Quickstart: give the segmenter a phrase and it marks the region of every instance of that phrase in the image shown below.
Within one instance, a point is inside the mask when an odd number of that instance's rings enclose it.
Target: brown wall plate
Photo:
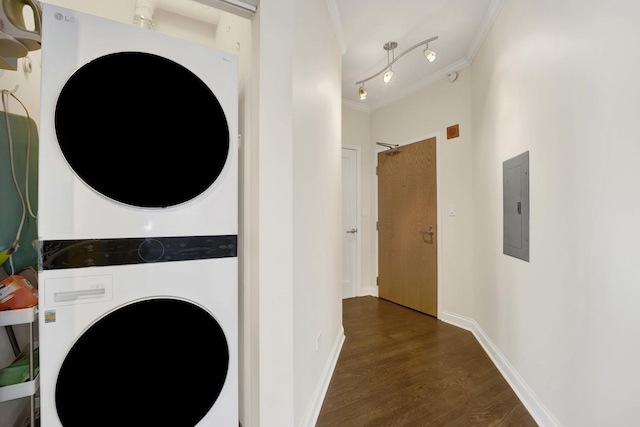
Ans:
[[[447,139],[451,139],[454,138],[459,137],[459,125],[457,124],[447,128]]]

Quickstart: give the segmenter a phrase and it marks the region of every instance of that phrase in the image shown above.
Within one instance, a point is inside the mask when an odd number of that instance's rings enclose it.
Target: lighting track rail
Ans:
[[[383,47],[387,52],[388,63],[383,69],[369,77],[356,82],[355,84],[360,85],[359,92],[361,101],[366,98],[366,91],[364,88],[364,83],[380,75],[386,71],[389,70],[385,75],[384,81],[388,82],[393,74],[392,69],[393,64],[395,63],[407,53],[425,44],[425,49],[423,53],[429,62],[433,62],[435,59],[435,52],[428,49],[428,44],[433,41],[437,40],[439,36],[435,36],[418,43],[405,50],[401,54],[396,57],[394,55],[393,60],[389,60],[389,50],[392,54],[397,46],[397,42],[388,42]]]

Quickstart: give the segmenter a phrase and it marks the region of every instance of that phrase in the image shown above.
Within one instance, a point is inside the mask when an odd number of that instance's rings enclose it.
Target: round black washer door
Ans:
[[[181,204],[193,199],[208,189],[220,175],[229,154],[229,128],[224,112],[216,96],[200,78],[182,65],[161,56],[138,52],[121,52],[100,57],[84,65],[71,76],[64,86],[58,99],[55,112],[55,127],[59,145],[70,166],[85,183],[108,198],[128,205],[145,208],[162,208]]]
[[[55,402],[61,424],[68,427],[160,426],[193,427],[208,413],[221,393],[228,372],[229,352],[227,341],[219,324],[209,313],[194,304],[174,299],[151,299],[133,303],[110,313],[93,324],[75,343],[67,355],[59,372],[55,392]]]

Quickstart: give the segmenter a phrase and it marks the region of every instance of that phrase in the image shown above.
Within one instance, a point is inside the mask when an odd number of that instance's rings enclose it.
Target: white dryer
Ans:
[[[237,234],[238,175],[237,170],[238,80],[237,56],[205,46],[152,31],[44,3],[43,9],[39,189],[39,238],[46,240]]]
[[[45,3],[43,9],[38,235],[40,240],[39,313],[41,422],[44,427],[138,425],[183,427],[238,426],[237,145],[237,57],[202,45]]]

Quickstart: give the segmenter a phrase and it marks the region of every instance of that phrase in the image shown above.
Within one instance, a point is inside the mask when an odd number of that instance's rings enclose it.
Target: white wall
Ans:
[[[294,426],[306,424],[315,403],[314,393],[322,379],[322,374],[337,339],[342,336],[341,241],[342,218],[341,161],[341,56],[325,0],[295,0],[294,5],[293,85],[293,210],[294,348]],[[317,350],[316,338],[321,334]]]
[[[293,320],[293,194],[292,70],[293,36],[293,0],[275,0],[262,5],[254,22],[253,31],[257,40],[253,58],[257,73],[253,74],[252,113],[251,165],[252,169],[250,251],[251,288],[254,319],[251,344],[254,349],[253,360],[250,421],[244,427],[265,426],[293,426],[294,387]]]
[[[17,87],[18,90],[14,93],[26,107],[31,118],[37,123],[39,123],[39,100],[41,51],[29,52],[28,57],[32,65],[32,70],[30,73],[23,71],[23,65],[27,59],[23,58],[18,59],[18,63],[17,70],[4,70],[0,71],[0,90],[7,90],[12,91]],[[10,98],[9,105],[9,112],[24,116],[25,114],[24,110],[15,99]]]
[[[340,198],[341,194],[340,113],[340,82],[341,58],[323,0],[275,0],[262,4],[253,23],[254,47],[251,89],[251,135],[249,160],[250,188],[247,225],[250,229],[247,245],[250,262],[245,271],[250,277],[252,315],[249,345],[251,349],[249,411],[245,416],[244,427],[314,425],[314,412],[318,407],[327,365],[331,360],[334,342],[341,330],[340,265]],[[320,332],[321,338],[316,351],[316,337]]]
[[[343,105],[342,112],[342,144],[360,147],[360,186],[360,198],[361,204],[359,232],[361,257],[360,285],[356,292],[358,296],[367,295],[377,296],[377,290],[374,259],[375,231],[375,212],[372,208],[373,198],[372,177],[374,173],[374,148],[371,141],[371,116],[369,112],[360,111]]]
[[[441,261],[442,270],[438,271],[440,307],[438,312],[447,311],[469,316],[473,313],[473,239],[472,220],[473,216],[472,193],[472,144],[470,106],[470,70],[464,69],[459,72],[458,79],[452,83],[445,78],[400,100],[371,112],[371,146],[378,142],[397,144],[418,141],[426,136],[438,133],[437,148],[440,161],[439,182],[441,189],[441,204],[438,208],[441,214],[441,238],[442,246],[438,248],[438,255]],[[446,140],[446,127],[459,123],[460,137]],[[447,216],[449,204],[456,204],[456,216]],[[375,172],[362,179],[376,182]],[[377,266],[377,251],[373,252],[372,266]],[[371,234],[375,233],[375,220],[373,218]],[[376,207],[372,204],[370,212],[376,212]],[[375,166],[377,162],[375,153],[372,158]],[[371,199],[375,204],[375,195]]]
[[[639,172],[640,145],[633,127],[640,116],[640,57],[636,54],[640,31],[640,3],[628,0],[550,1],[525,2],[508,0],[472,66],[473,160],[475,253],[474,318],[552,416],[545,423],[567,426],[638,426],[640,411],[637,399],[640,394],[640,311],[637,306],[640,299],[640,230],[637,226],[640,211]],[[528,263],[502,254],[502,161],[529,149],[530,153],[530,259]]]

